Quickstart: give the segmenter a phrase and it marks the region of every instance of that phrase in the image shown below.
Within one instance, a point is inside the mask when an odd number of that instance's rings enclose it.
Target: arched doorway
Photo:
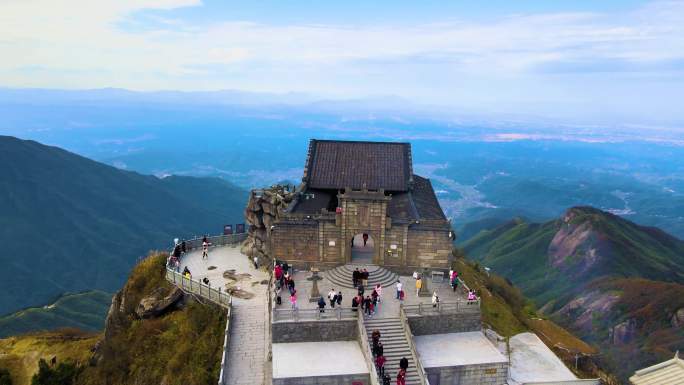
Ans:
[[[369,233],[360,233],[351,238],[351,262],[355,264],[373,264],[373,259],[375,247],[373,239]]]

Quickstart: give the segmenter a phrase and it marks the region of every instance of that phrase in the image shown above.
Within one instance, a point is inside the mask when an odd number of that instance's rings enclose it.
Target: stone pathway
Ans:
[[[267,356],[270,337],[270,329],[267,324],[269,318],[268,309],[268,285],[261,282],[270,278],[265,271],[254,269],[253,265],[246,256],[240,253],[238,247],[225,246],[210,249],[208,260],[202,260],[200,251],[188,252],[181,260],[181,270],[187,265],[194,279],[201,280],[207,276],[212,287],[221,287],[223,291],[227,284],[235,285],[242,291],[249,293],[251,298],[243,298],[233,297],[230,339],[226,367],[226,383],[240,385],[255,385],[270,384],[271,372],[271,365],[267,363]],[[250,274],[238,282],[224,278],[223,273],[233,269],[235,274]]]

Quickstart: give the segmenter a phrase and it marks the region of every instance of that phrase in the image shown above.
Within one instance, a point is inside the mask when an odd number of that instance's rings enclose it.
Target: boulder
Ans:
[[[152,295],[142,298],[135,311],[139,318],[152,318],[157,317],[163,314],[177,303],[183,296],[183,291],[174,286],[170,293],[165,296],[161,297],[160,292],[156,291]]]
[[[627,344],[633,340],[636,335],[636,328],[637,324],[635,319],[630,319],[616,325],[610,329],[609,334],[611,341],[612,345],[622,345]]]
[[[671,319],[671,323],[673,327],[678,328],[684,326],[684,308],[679,308],[673,315]]]

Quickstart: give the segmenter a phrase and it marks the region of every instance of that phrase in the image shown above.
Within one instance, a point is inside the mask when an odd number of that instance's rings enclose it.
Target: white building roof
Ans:
[[[425,368],[449,367],[490,363],[502,363],[508,361],[506,357],[490,342],[481,331],[471,332],[439,334],[414,336],[414,341],[421,364]]]
[[[546,346],[536,334],[527,332],[516,335],[510,338],[509,342],[510,350],[510,379],[512,384],[523,384],[533,382],[554,382],[561,383],[567,381],[575,381],[577,378],[556,355],[553,351]]]
[[[680,359],[677,351],[674,358],[664,362],[636,371],[634,375],[630,378],[630,382],[635,385],[684,385],[684,360]]]
[[[358,342],[354,341],[332,341],[326,342],[272,343],[272,358],[273,378],[287,378],[310,377],[329,376],[353,374],[368,374],[369,372],[366,362]]]

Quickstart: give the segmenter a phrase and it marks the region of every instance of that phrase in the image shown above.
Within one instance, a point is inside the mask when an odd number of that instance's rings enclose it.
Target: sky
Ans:
[[[305,93],[332,99],[402,98],[414,103],[477,113],[512,113],[615,121],[622,124],[651,123],[680,126],[684,125],[684,0],[646,1],[627,0],[537,1],[528,0],[448,1],[250,1],[178,0],[0,0],[0,87],[27,88],[86,89],[111,87],[138,90],[237,90],[274,93]]]

